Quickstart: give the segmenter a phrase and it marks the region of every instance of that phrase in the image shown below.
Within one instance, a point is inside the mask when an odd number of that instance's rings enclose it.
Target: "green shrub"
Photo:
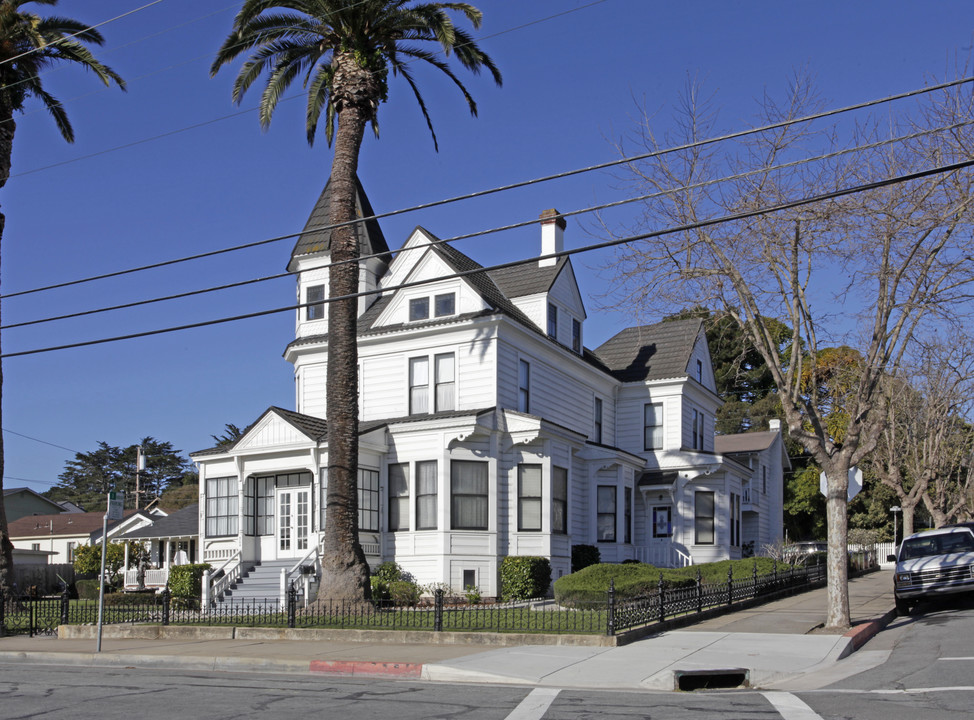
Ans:
[[[416,583],[406,580],[397,580],[389,583],[388,590],[390,598],[394,605],[399,606],[407,606],[411,607],[418,604],[421,594],[421,589]]]
[[[78,598],[82,600],[97,600],[99,597],[99,583],[97,579],[80,579],[75,581],[75,586],[77,590]]]
[[[465,596],[468,604],[477,604],[481,602],[482,596],[478,588],[474,585],[467,585],[464,591]]]
[[[161,604],[161,599],[153,590],[147,591],[140,591],[125,593],[114,593],[106,594],[104,598],[105,607],[139,606],[143,606],[153,604]]]
[[[371,598],[373,602],[380,603],[386,603],[390,600],[389,587],[388,583],[384,582],[375,576],[370,576],[371,592]]]
[[[385,584],[405,579],[403,570],[395,561],[387,561],[380,564],[371,574],[371,578]]]
[[[589,566],[601,563],[600,551],[597,546],[591,545],[574,545],[572,548],[572,573],[577,572]]]
[[[501,593],[504,600],[520,600],[545,596],[551,583],[551,568],[549,560],[543,557],[529,556],[507,556],[502,561],[500,568]]]
[[[202,576],[205,571],[211,569],[211,565],[207,563],[200,564],[190,564],[171,567],[169,574],[168,587],[172,596],[176,598],[199,598],[202,590]]]

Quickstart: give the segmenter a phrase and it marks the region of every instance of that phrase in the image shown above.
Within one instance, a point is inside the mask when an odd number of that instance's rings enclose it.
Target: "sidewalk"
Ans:
[[[662,632],[621,647],[557,645],[522,645],[492,648],[484,644],[392,643],[379,634],[365,641],[276,639],[272,633],[240,629],[233,640],[227,628],[182,628],[182,636],[151,639],[112,637],[132,628],[105,625],[101,653],[95,654],[94,633],[83,639],[10,637],[0,639],[0,662],[66,665],[174,668],[186,670],[272,672],[427,679],[435,681],[480,682],[572,687],[674,690],[681,675],[733,675],[752,687],[780,686],[792,679],[832,667],[863,644],[893,618],[892,571],[884,570],[849,581],[852,630],[844,635],[824,634],[819,630],[825,619],[826,589],[822,588],[716,618],[676,631]]]

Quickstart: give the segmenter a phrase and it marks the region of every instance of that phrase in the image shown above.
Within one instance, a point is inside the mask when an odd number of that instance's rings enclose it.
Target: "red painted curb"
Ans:
[[[314,673],[344,675],[390,676],[404,678],[416,678],[421,677],[423,664],[407,663],[379,662],[363,661],[311,661],[309,665],[309,671]]]
[[[886,615],[860,624],[848,631],[844,636],[852,639],[853,650],[857,650],[884,628],[896,617],[896,611],[891,609]]]

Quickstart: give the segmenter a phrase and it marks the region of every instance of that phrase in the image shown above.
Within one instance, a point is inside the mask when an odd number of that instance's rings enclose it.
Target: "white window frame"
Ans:
[[[518,363],[518,411],[525,413],[529,413],[531,404],[530,400],[531,392],[530,388],[531,382],[531,362],[521,357]]]
[[[644,451],[654,451],[662,449],[665,441],[663,416],[664,410],[664,404],[661,402],[650,402],[644,404],[644,416],[643,420],[644,428]],[[654,416],[655,424],[651,425],[647,424],[647,409],[651,407],[654,408]],[[653,436],[654,440],[650,442],[649,429],[654,429]],[[658,434],[658,444],[654,441]]]

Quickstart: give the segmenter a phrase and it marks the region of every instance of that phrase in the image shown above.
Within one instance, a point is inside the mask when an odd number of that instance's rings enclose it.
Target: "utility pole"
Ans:
[[[142,452],[142,445],[136,445],[137,455],[136,473],[135,494],[135,508],[136,510],[140,509],[140,471],[145,469],[145,461]]]

